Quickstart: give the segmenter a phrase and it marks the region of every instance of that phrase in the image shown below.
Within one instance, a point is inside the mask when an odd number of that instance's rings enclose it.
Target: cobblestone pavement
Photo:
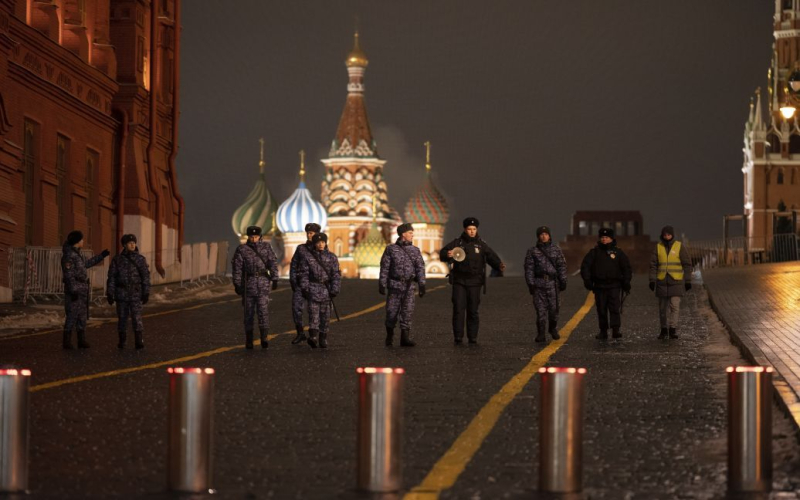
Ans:
[[[440,280],[429,283],[429,294],[418,302],[413,335],[417,348],[383,348],[383,309],[378,309],[332,325],[328,351],[290,345],[288,333],[272,340],[268,351],[235,349],[182,364],[215,367],[215,484],[219,498],[362,498],[355,491],[356,366],[403,366],[406,370],[404,463],[406,488],[417,486],[487,401],[543,347],[533,343],[535,320],[531,299],[521,278],[492,279],[481,305],[481,332],[478,346],[452,345],[449,290]],[[634,292],[625,304],[622,341],[596,342],[594,311],[588,314],[548,364],[587,367],[584,477],[585,497],[611,499],[722,498],[725,490],[725,366],[742,362],[710,308],[701,288],[686,297],[681,326],[682,339],[659,342],[657,307],[643,280],[634,280]],[[167,375],[163,366],[62,385],[33,392],[31,400],[31,498],[173,498],[165,493]],[[62,352],[58,333],[0,339],[0,362],[32,368],[34,385],[90,374],[137,367],[243,343],[240,303],[222,302],[215,305],[146,318],[146,349],[117,351],[114,325],[104,324],[87,330],[92,349]],[[536,498],[538,376],[534,378],[506,409],[453,488],[440,495],[452,499]],[[800,487],[800,449],[790,423],[779,410],[774,411],[775,486],[784,498],[797,498]],[[346,281],[337,302],[341,317],[381,303],[374,282]],[[271,303],[273,333],[291,331],[290,293],[278,293]],[[587,299],[579,280],[571,279],[562,310],[564,324]]]
[[[752,361],[758,364],[773,366],[777,372],[775,386],[796,423],[800,427],[800,262],[791,262],[704,271],[704,279],[713,306],[738,343]]]

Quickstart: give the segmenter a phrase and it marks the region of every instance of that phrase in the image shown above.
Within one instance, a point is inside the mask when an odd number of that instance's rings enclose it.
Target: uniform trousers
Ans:
[[[389,289],[386,302],[386,320],[385,325],[389,328],[394,328],[399,320],[401,329],[406,330],[411,330],[412,320],[415,304],[415,288],[412,284],[406,288],[399,290]]]
[[[142,304],[141,300],[132,300],[128,301],[117,301],[116,305],[118,320],[118,333],[126,333],[128,319],[131,319],[133,326],[134,332],[143,332],[142,309]]]
[[[607,330],[609,326],[613,329],[618,329],[621,325],[621,318],[620,314],[621,304],[621,287],[615,287],[611,288],[594,288],[595,300],[599,323],[600,330]]]
[[[678,323],[681,299],[680,295],[670,297],[658,297],[659,303],[659,310],[660,324],[662,328],[676,328]]]
[[[479,308],[482,286],[483,285],[467,286],[455,283],[452,286],[453,320],[453,331],[455,339],[459,340],[463,339],[464,331],[465,317],[466,315],[466,325],[467,335],[469,339],[476,340],[479,328]]]
[[[253,331],[254,316],[257,314],[259,327],[261,331],[266,332],[269,328],[269,310],[268,312],[269,297],[268,293],[263,295],[255,296],[247,296],[245,303],[245,307],[244,324],[246,332]]]
[[[87,310],[88,298],[86,294],[78,294],[77,299],[73,300],[71,294],[67,293],[65,295],[65,307],[66,319],[64,327],[64,330],[71,332],[75,326],[77,327],[77,331],[85,331],[87,320]]]
[[[554,281],[548,281],[544,287],[536,287],[534,290],[533,300],[535,309],[537,314],[537,332],[540,334],[546,333],[549,322],[551,332],[555,330],[558,321],[559,305],[559,295]]]
[[[293,291],[292,298],[292,314],[294,323],[297,328],[303,328],[303,314],[304,310],[307,306],[308,301],[303,297],[302,290],[298,287]]]
[[[327,334],[329,325],[330,311],[330,301],[322,302],[318,302],[311,300],[309,303],[309,309],[310,315],[309,330],[317,330],[323,334]]]

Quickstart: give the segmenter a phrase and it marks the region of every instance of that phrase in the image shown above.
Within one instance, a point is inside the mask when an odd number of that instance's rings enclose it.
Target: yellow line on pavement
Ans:
[[[30,387],[29,392],[35,392],[65,385],[88,381],[92,380],[141,371],[172,365],[179,364],[235,350],[244,348],[244,344],[228,346],[183,357],[154,363],[75,377],[55,381],[37,385]],[[386,302],[381,302],[357,312],[341,317],[339,321],[349,320],[375,311],[384,307]],[[278,336],[295,333],[295,330],[289,330],[284,332],[269,335],[267,340],[271,340]],[[431,290],[433,291],[444,288],[444,284]],[[260,346],[260,341],[256,340],[255,344]]]
[[[538,371],[567,340],[570,335],[593,306],[593,297],[590,293],[583,305],[560,331],[561,339],[550,343],[535,355],[528,364],[496,393],[474,418],[453,444],[436,463],[423,481],[404,496],[402,500],[435,500],[443,490],[451,488],[491,431],[506,408]]]

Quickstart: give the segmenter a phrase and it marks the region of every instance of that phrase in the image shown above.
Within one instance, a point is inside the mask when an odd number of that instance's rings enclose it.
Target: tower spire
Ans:
[[[305,182],[305,168],[304,164],[305,152],[304,150],[300,150],[299,154],[300,158],[300,173],[299,171],[300,178],[300,182],[303,183]]]
[[[259,164],[260,170],[263,174],[264,166],[265,168],[264,155],[264,141],[263,137],[259,139],[260,147],[260,159]]]
[[[762,114],[761,93],[761,89],[760,87],[756,89],[756,103],[754,124],[754,128],[757,129],[762,126]]]
[[[431,146],[431,142],[427,140],[424,144],[426,147],[426,165],[425,163],[426,172],[429,173],[432,167],[431,164],[430,158]]]

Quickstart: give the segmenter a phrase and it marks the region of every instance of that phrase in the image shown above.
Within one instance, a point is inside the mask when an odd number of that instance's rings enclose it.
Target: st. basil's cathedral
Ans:
[[[447,272],[447,266],[438,260],[438,251],[443,247],[444,229],[449,217],[446,199],[435,186],[431,175],[430,142],[426,142],[426,160],[422,183],[406,205],[403,219],[389,203],[388,188],[384,175],[384,165],[388,162],[379,156],[376,141],[372,135],[364,98],[364,74],[369,62],[359,43],[359,36],[356,32],[353,48],[346,58],[348,77],[346,102],[327,158],[321,160],[325,169],[321,189],[321,202],[315,201],[305,183],[304,152],[300,153],[300,183],[292,195],[278,206],[267,185],[262,139],[261,144],[260,174],[254,187],[244,202],[234,213],[231,224],[240,241],[248,225],[262,226],[264,239],[270,241],[283,262],[282,275],[288,274],[289,263],[297,246],[305,242],[304,225],[311,222],[319,224],[328,235],[329,250],[337,254],[343,277],[373,279],[378,277],[379,263],[385,247],[397,237],[395,228],[406,221],[414,225],[414,244],[421,249],[428,277],[443,277]]]

